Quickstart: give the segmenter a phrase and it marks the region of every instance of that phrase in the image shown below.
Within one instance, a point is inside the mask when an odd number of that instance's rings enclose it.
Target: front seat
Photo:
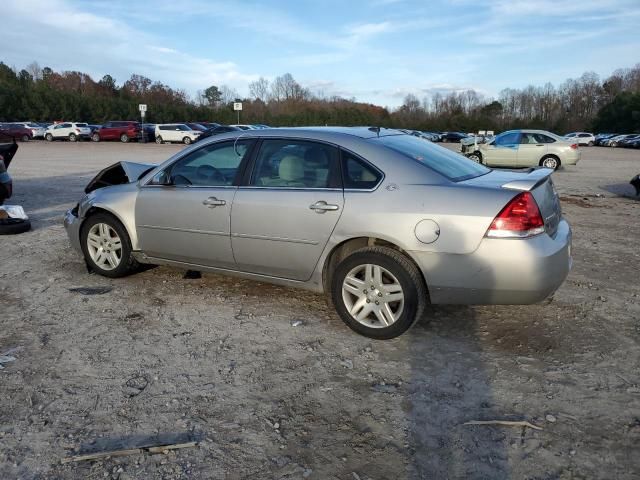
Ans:
[[[279,182],[281,186],[298,187],[305,188],[304,178],[305,174],[304,169],[304,165],[302,159],[296,156],[288,155],[281,159],[279,166]]]

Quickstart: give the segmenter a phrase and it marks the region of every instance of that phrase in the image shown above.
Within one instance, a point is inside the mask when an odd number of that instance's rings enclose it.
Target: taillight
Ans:
[[[578,149],[578,144],[572,144],[570,147],[570,148],[575,150]]]
[[[77,128],[74,130],[78,133],[80,133],[80,129],[78,128]]]
[[[530,192],[522,192],[515,197],[507,204],[493,221],[486,234],[487,237],[510,238],[524,238],[539,234],[544,232],[544,221],[541,215],[538,205]]]

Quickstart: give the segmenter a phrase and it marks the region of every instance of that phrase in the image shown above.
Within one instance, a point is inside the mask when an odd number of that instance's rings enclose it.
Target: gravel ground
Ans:
[[[392,341],[374,342],[351,332],[316,294],[207,274],[200,279],[184,280],[182,271],[161,267],[116,281],[88,274],[79,255],[71,249],[61,222],[62,213],[80,198],[83,187],[98,170],[120,159],[160,162],[182,147],[159,145],[30,142],[22,145],[11,168],[16,196],[10,203],[23,205],[33,220],[32,232],[0,239],[0,355],[9,351],[17,359],[0,371],[0,479],[45,479],[302,478],[366,480],[417,478],[502,479],[631,479],[640,477],[640,373],[639,202],[631,196],[630,178],[640,171],[640,151],[597,148],[583,149],[583,161],[553,174],[574,232],[574,269],[551,303],[530,306],[442,307],[428,309],[427,318],[405,335]],[[78,453],[194,439],[198,446],[164,454],[144,454],[62,465],[61,459]],[[462,425],[469,420],[526,420],[543,429]],[[75,287],[110,287],[102,294],[89,295],[69,290]]]

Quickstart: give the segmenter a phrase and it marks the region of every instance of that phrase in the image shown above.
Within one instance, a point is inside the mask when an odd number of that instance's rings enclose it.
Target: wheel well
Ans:
[[[323,270],[323,287],[325,292],[330,292],[331,279],[337,265],[345,258],[355,251],[368,246],[382,246],[394,249],[400,252],[410,261],[414,264],[420,273],[424,286],[429,294],[428,285],[422,271],[411,256],[404,250],[400,247],[391,242],[375,237],[357,237],[345,241],[335,246],[326,259]]]
[[[79,231],[81,232],[84,224],[88,219],[94,215],[99,214],[105,214],[110,216],[120,223],[131,239],[131,235],[126,227],[123,221],[111,211],[98,207],[91,207],[86,213],[82,221]]]

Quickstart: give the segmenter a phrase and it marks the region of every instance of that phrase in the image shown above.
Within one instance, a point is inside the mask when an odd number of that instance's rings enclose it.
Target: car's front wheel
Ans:
[[[47,133],[45,136],[45,140],[51,142],[53,141],[53,137],[51,133]]]
[[[24,134],[21,139],[23,142],[27,142],[32,138],[29,135],[25,134]]]
[[[99,213],[89,217],[84,223],[81,230],[81,246],[88,266],[97,273],[104,276],[115,278],[125,276],[137,270],[138,264],[132,256],[132,249],[129,236],[123,225],[114,216],[104,213]]]
[[[94,133],[91,137],[92,141],[94,142],[98,142],[100,141],[100,137],[98,133]]]
[[[365,336],[376,339],[389,339],[399,336],[410,328],[422,315],[427,302],[427,292],[421,275],[417,267],[402,253],[387,247],[367,247],[356,251],[340,262],[333,273],[331,283],[331,300],[342,320],[353,330]]]
[[[127,134],[123,134],[120,136],[120,140],[122,143],[126,143],[129,142],[129,136],[128,138]]]
[[[162,144],[163,142],[163,140],[161,136],[157,136],[155,139],[156,144]]]
[[[589,141],[587,145],[588,147],[592,147],[594,146],[594,142],[593,141]]]
[[[186,145],[188,145],[192,143],[192,139],[190,137],[186,136],[183,139],[183,143]]]
[[[482,156],[480,152],[474,152],[470,154],[469,153],[468,158],[471,160],[477,163],[482,164]]]
[[[68,137],[69,141],[71,142],[75,142],[77,141],[77,137],[74,133],[70,133]]]

